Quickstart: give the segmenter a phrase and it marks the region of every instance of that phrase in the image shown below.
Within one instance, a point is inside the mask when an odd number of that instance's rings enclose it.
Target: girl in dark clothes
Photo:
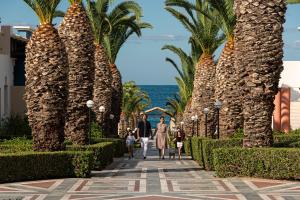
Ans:
[[[178,149],[178,158],[181,159],[181,151],[183,144],[184,139],[185,141],[185,135],[183,131],[180,127],[177,127],[177,129],[175,135],[174,142],[176,142],[176,145]]]

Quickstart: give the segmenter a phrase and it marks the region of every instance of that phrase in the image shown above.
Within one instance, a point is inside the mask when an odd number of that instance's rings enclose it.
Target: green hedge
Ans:
[[[204,160],[203,161],[202,146],[202,142],[203,138],[196,137],[192,137],[191,141],[192,145],[192,151],[193,159],[198,162],[200,166],[205,167]]]
[[[206,170],[214,170],[213,157],[213,150],[218,148],[225,147],[242,147],[243,142],[242,139],[229,139],[225,140],[209,139],[203,139],[202,142],[202,149],[204,164]]]
[[[66,151],[64,152],[46,152],[40,153],[34,152],[30,152],[10,154],[0,154],[0,182],[11,182],[29,180],[45,179],[54,178],[77,177],[89,177],[91,169],[93,160],[92,156],[92,152],[76,152]]]
[[[94,145],[78,146],[67,146],[68,151],[69,150],[76,151],[89,151],[93,152],[93,169],[100,170],[104,168],[108,165],[113,162],[114,152],[114,147],[112,142],[101,142],[103,143],[92,144]]]
[[[274,135],[274,142],[273,147],[290,147],[290,144],[297,142],[299,142],[300,140],[300,135],[298,134],[285,134],[283,135]]]
[[[108,142],[112,142],[113,144],[113,156],[116,157],[121,157],[123,156],[126,151],[127,153],[126,144],[126,143],[124,139],[112,138],[94,138],[93,141],[95,143]]]
[[[188,137],[187,140],[184,141],[184,151],[187,156],[191,156],[191,143],[190,145],[191,141]]]
[[[300,180],[300,149],[292,148],[254,148],[250,149],[242,148],[220,148],[213,151],[214,162],[216,173],[219,177],[244,176],[278,179],[293,179]]]
[[[32,150],[32,146],[31,144],[21,145],[4,144],[0,144],[0,153],[12,153],[27,152],[34,151]]]

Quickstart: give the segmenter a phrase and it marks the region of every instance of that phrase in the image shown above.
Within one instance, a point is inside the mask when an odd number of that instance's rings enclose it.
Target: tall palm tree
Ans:
[[[260,1],[258,0],[250,2],[242,0],[236,0],[235,5],[237,20],[235,31],[235,65],[241,78],[240,86],[243,99],[244,129],[244,147],[267,146],[271,146],[273,141],[271,124],[272,122],[272,114],[274,107],[274,98],[278,91],[278,86],[280,75],[283,69],[283,65],[282,61],[283,55],[283,41],[282,36],[285,11],[286,11],[286,4],[285,0],[268,0]]]
[[[175,77],[179,90],[179,91],[178,95],[175,95],[173,99],[168,99],[167,106],[171,108],[171,110],[176,109],[173,111],[177,115],[172,117],[176,117],[177,121],[180,121],[184,112],[186,106],[190,100],[192,96],[193,89],[194,75],[195,67],[202,52],[200,47],[194,46],[195,43],[191,43],[191,54],[189,55],[186,53],[180,48],[176,47],[172,45],[166,45],[161,49],[164,50],[169,50],[177,55],[180,59],[181,63],[180,67],[177,65],[175,61],[170,58],[166,58],[166,61],[170,63],[175,68],[179,75],[178,77]]]
[[[195,5],[186,0],[166,0],[166,10],[170,12],[174,17],[178,19],[191,34],[192,39],[197,45],[201,47],[202,53],[195,68],[194,85],[190,109],[186,109],[184,116],[185,127],[187,134],[192,134],[192,123],[190,119],[191,116],[196,114],[200,117],[200,130],[204,130],[205,124],[203,119],[202,110],[206,107],[213,111],[214,99],[215,69],[215,63],[213,59],[213,52],[223,43],[224,37],[219,34],[220,30],[216,24],[219,19],[216,16],[216,10],[212,9],[206,0],[196,0]],[[211,135],[214,130],[214,115],[211,111],[208,116],[208,131]],[[184,9],[187,16],[171,7],[174,6]],[[209,13],[212,17],[208,18],[204,13]]]
[[[136,34],[137,36],[141,36],[141,29],[153,27],[148,23],[140,22],[139,19],[141,15],[141,9],[137,3],[128,1],[122,3],[118,6],[116,6],[115,11],[119,7],[124,8],[123,4],[127,3],[130,5],[136,5],[136,8],[139,8],[139,13],[135,12],[135,15],[129,16],[125,21],[124,25],[120,26],[113,26],[111,33],[104,38],[104,45],[108,54],[110,63],[110,67],[112,74],[113,79],[112,84],[113,91],[112,102],[112,112],[115,116],[111,123],[110,128],[112,128],[112,134],[117,134],[117,124],[119,123],[121,111],[122,99],[122,95],[123,91],[121,74],[117,67],[115,63],[119,52],[121,48],[125,43],[131,35]],[[112,13],[108,16],[111,22],[115,17]]]
[[[71,5],[67,11],[63,20],[63,21],[59,27],[59,34],[65,46],[68,55],[69,69],[69,95],[67,109],[67,114],[65,128],[65,134],[68,139],[77,144],[86,144],[88,140],[88,109],[86,105],[87,100],[92,100],[94,75],[94,48],[93,41],[94,41],[91,24],[82,3],[82,0],[69,0]]]
[[[209,2],[214,9],[216,10],[217,14],[221,19],[219,25],[226,37],[226,43],[218,62],[216,69],[216,77],[215,98],[221,101],[223,105],[220,111],[220,129],[221,137],[227,137],[233,134],[237,129],[242,128],[243,124],[242,109],[242,105],[240,101],[240,96],[238,91],[237,82],[237,74],[235,74],[234,63],[234,29],[236,21],[235,13],[233,8],[234,0],[209,0]]]
[[[53,16],[56,8],[60,2],[60,0],[50,0],[46,1],[38,0],[23,0],[29,6],[30,6],[39,18],[40,24],[33,34],[26,47],[26,63],[25,68],[26,74],[25,95],[25,99],[27,106],[29,123],[31,127],[33,136],[33,149],[39,151],[49,151],[62,150],[64,147],[63,143],[64,139],[64,130],[65,112],[67,93],[67,80],[68,66],[66,54],[63,44],[59,37],[57,30],[54,27],[52,23]]]
[[[95,77],[94,84],[93,99],[94,103],[98,106],[93,109],[96,115],[96,119],[98,123],[104,125],[105,119],[107,119],[111,111],[111,107],[112,89],[111,87],[112,77],[109,65],[109,60],[106,52],[103,46],[103,41],[104,35],[109,33],[111,28],[111,23],[110,23],[107,15],[107,11],[109,7],[109,0],[101,0],[93,1],[87,0],[87,12],[92,25],[93,32],[94,36],[95,52],[94,56],[95,58]],[[105,113],[100,113],[99,106],[104,106],[105,108]]]

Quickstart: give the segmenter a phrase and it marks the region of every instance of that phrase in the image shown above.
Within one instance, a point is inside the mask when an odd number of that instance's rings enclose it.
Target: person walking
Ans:
[[[136,140],[131,130],[130,129],[126,131],[128,131],[128,134],[126,138],[126,144],[128,148],[129,155],[129,159],[133,158],[134,156],[133,157],[134,148],[134,144]]]
[[[181,151],[183,144],[183,143],[185,139],[185,134],[182,129],[178,126],[177,129],[175,136],[174,141],[176,144],[176,146],[178,150],[178,157],[180,161],[181,158]]]
[[[167,134],[168,128],[166,124],[165,125],[165,120],[163,116],[160,117],[160,121],[157,125],[156,131],[156,146],[159,151],[159,159],[164,159],[165,149],[167,148],[168,144],[168,132]]]
[[[150,137],[152,137],[152,131],[150,122],[147,119],[147,114],[143,114],[142,119],[138,124],[137,133],[137,138],[141,140],[141,146],[143,150],[143,155],[144,159],[146,159],[148,146],[149,138]]]

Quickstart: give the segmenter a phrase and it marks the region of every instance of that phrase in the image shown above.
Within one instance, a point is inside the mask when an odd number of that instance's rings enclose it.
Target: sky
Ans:
[[[134,36],[124,45],[119,53],[116,63],[122,75],[123,82],[133,80],[139,85],[172,85],[176,84],[174,77],[178,74],[171,65],[165,61],[166,57],[170,57],[179,63],[177,56],[168,51],[160,49],[167,44],[171,44],[181,48],[190,53],[190,48],[188,44],[189,33],[183,27],[175,18],[164,9],[164,0],[136,0],[143,9],[143,21],[153,24],[153,29],[143,30],[143,35],[140,39]],[[33,11],[25,4],[23,0],[0,0],[0,11],[1,25],[30,25],[34,27],[38,24],[38,19]],[[289,5],[287,10],[284,37],[284,60],[300,60],[300,33],[297,29],[300,24],[300,5]],[[67,0],[62,0],[59,9],[64,11],[68,8],[69,4]],[[55,20],[54,23],[59,24],[61,20]],[[217,57],[221,49],[216,52]],[[122,0],[116,0],[117,3]]]

